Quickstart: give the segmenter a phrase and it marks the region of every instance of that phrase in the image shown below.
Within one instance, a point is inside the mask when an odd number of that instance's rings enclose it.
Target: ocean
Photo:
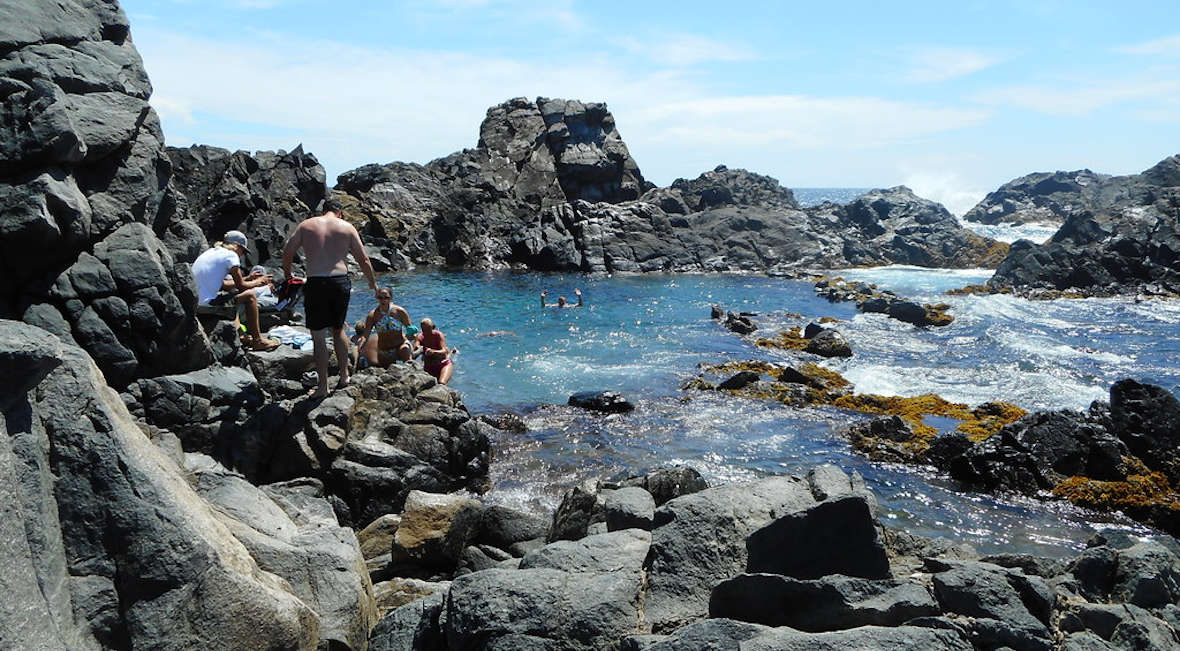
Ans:
[[[924,302],[949,302],[956,322],[945,328],[921,329],[875,314],[859,314],[851,303],[832,303],[816,297],[809,282],[749,275],[588,275],[526,272],[407,272],[382,278],[415,321],[430,316],[458,351],[452,384],[473,414],[507,412],[522,415],[530,431],[495,439],[488,501],[531,509],[553,509],[565,490],[585,479],[616,478],[672,464],[691,465],[713,483],[747,480],[774,474],[801,474],[817,464],[830,463],[861,474],[879,498],[882,519],[917,533],[967,542],[986,552],[1004,549],[1059,556],[1076,551],[1101,526],[1147,534],[1149,530],[1119,516],[1094,513],[1060,502],[959,492],[948,479],[922,467],[871,463],[852,451],[838,429],[866,416],[831,408],[796,408],[712,392],[680,390],[679,386],[707,364],[750,359],[791,361],[786,352],[761,349],[709,318],[711,305],[752,313],[763,334],[830,316],[854,348],[853,358],[821,362],[854,382],[857,392],[909,396],[932,392],[973,406],[990,400],[1005,400],[1029,409],[1085,409],[1091,401],[1107,399],[1111,383],[1128,376],[1180,393],[1180,302],[1095,299],[1034,302],[1008,296],[944,296],[945,290],[986,281],[990,270],[941,270],[894,266],[840,271],[845,278],[869,281]],[[565,406],[571,393],[615,390],[637,404],[634,413],[604,416]],[[540,308],[539,292],[572,298],[575,287],[584,292],[586,307],[575,309]],[[359,320],[375,303],[367,291],[355,292],[349,320]]]

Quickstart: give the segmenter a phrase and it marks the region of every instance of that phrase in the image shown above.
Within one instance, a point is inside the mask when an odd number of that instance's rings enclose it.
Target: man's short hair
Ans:
[[[322,203],[322,210],[325,212],[341,212],[343,207],[340,201],[332,197],[326,197]]]

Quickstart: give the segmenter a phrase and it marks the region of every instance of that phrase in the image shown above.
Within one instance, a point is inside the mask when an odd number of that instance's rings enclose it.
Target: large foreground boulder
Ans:
[[[27,386],[8,390],[4,412],[0,468],[6,475],[0,484],[12,488],[4,512],[5,545],[5,586],[26,591],[8,594],[2,630],[13,631],[13,640],[38,640],[46,648],[148,647],[159,648],[315,648],[319,641],[320,617],[293,593],[290,583],[263,569],[213,510],[187,483],[180,468],[140,430],[87,354],[30,325],[0,320],[0,371],[7,377],[25,377]]]

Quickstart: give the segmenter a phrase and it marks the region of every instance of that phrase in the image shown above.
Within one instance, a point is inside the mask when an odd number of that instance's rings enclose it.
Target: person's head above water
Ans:
[[[392,293],[390,289],[386,287],[383,287],[378,289],[376,293],[376,297],[379,302],[384,302],[392,300]]]
[[[425,318],[420,321],[420,325],[422,332],[427,334],[432,333],[435,327],[431,318]]]
[[[565,307],[567,303],[567,299],[563,296],[559,296],[558,299],[558,306],[561,307]]]

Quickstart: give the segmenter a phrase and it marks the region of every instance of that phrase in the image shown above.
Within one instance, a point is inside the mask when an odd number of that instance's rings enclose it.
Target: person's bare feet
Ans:
[[[350,385],[350,377],[347,375],[342,375],[335,386],[335,390],[339,390],[345,388]]]
[[[249,345],[250,350],[257,351],[268,351],[273,350],[281,345],[281,341],[273,339],[260,338],[251,342]]]

